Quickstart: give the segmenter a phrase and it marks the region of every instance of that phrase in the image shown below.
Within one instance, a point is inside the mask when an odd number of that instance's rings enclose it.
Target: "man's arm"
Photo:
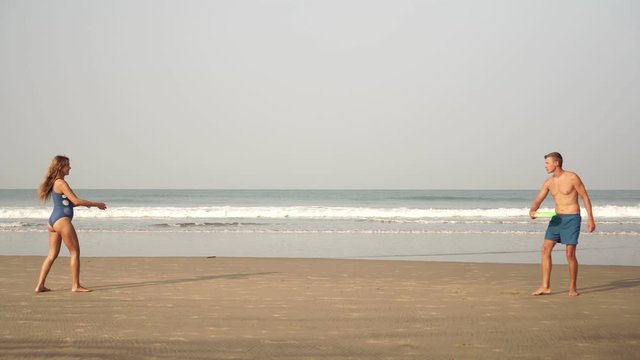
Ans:
[[[530,210],[530,214],[529,214],[531,218],[535,218],[536,211],[537,211],[549,192],[547,181],[545,181],[539,193],[532,204]]]
[[[589,197],[585,187],[579,176],[576,175],[576,181],[575,188],[578,193],[582,199],[586,210],[588,215],[588,231],[592,232],[596,229],[595,221],[593,217],[592,209],[592,205]]]

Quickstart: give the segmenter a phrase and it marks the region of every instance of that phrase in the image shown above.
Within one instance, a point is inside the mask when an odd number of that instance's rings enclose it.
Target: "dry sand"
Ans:
[[[40,294],[33,293],[42,257],[0,257],[0,358],[5,359],[321,359],[490,359],[498,358],[548,359],[637,359],[640,351],[640,267],[584,266],[580,268],[579,285],[582,295],[576,298],[567,297],[567,266],[555,266],[553,275],[554,294],[538,298],[528,295],[539,286],[539,266],[529,265],[347,260],[224,258],[82,258],[82,283],[95,291],[87,294],[71,293],[67,258],[58,258],[46,285],[54,291]]]

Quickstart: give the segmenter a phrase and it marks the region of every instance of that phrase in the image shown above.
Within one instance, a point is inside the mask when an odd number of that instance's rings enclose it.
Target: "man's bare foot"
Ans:
[[[36,293],[47,292],[51,291],[50,289],[43,286],[39,287],[38,286],[35,290]]]
[[[544,295],[549,295],[551,292],[549,288],[540,287],[537,291],[533,292],[531,295],[535,296]]]
[[[569,290],[569,296],[579,296],[579,292],[578,294],[577,290]]]
[[[92,290],[85,288],[81,286],[74,288],[72,288],[72,292],[91,292]]]

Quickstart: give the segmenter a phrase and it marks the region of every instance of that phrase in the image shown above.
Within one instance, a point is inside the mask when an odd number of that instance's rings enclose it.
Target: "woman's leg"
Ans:
[[[85,288],[80,285],[80,249],[77,234],[74,227],[69,218],[62,218],[54,224],[54,229],[61,235],[62,239],[69,251],[70,255],[70,266],[72,281],[72,291],[77,292],[87,292],[91,290]]]
[[[58,256],[60,250],[61,244],[61,236],[56,232],[49,225],[48,229],[49,237],[49,252],[42,265],[38,282],[34,292],[43,292],[50,291],[50,289],[46,288],[45,285],[46,278],[54,262]]]

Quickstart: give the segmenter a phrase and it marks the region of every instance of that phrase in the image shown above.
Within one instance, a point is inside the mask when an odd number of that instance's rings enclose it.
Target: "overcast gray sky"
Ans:
[[[544,180],[543,155],[551,151],[563,152],[566,169],[577,171],[591,189],[640,189],[640,1],[541,1],[402,1],[299,1],[16,1],[0,0],[0,188],[36,188],[54,154],[64,154],[72,158],[71,185],[78,188],[327,188],[538,189]]]

